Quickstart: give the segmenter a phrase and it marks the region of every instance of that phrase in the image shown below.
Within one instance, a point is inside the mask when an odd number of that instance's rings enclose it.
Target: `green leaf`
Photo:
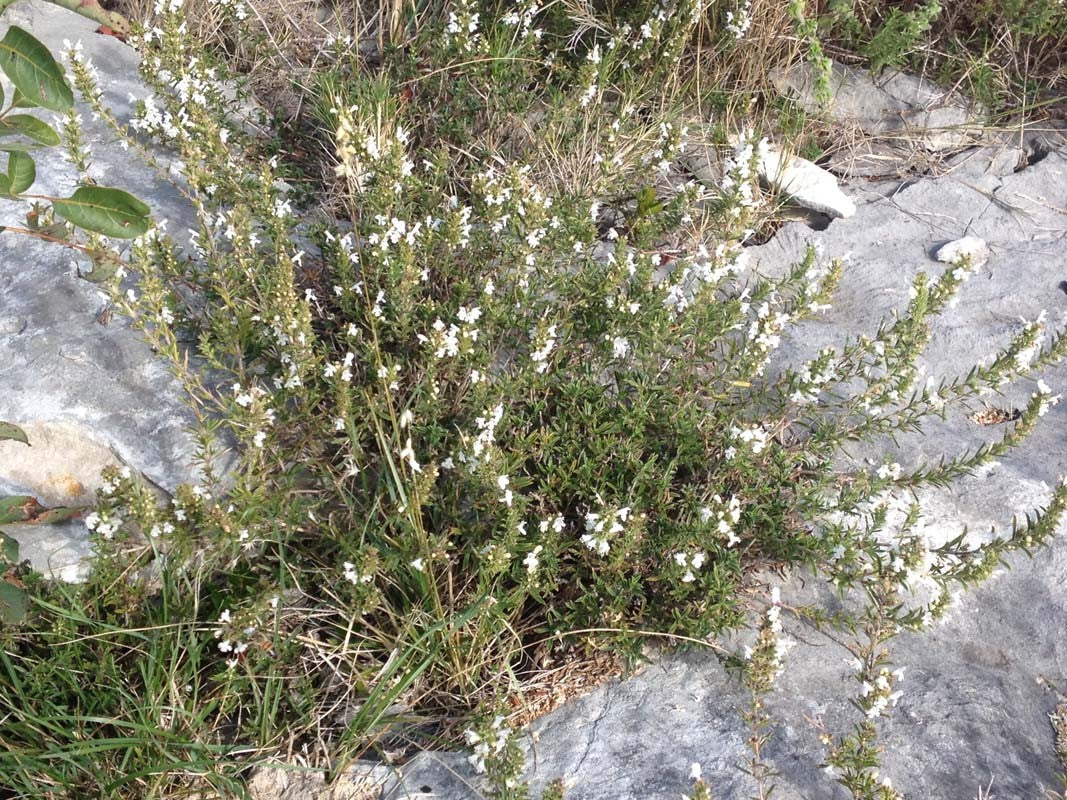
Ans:
[[[93,251],[87,253],[93,266],[91,271],[84,272],[79,269],[78,276],[92,283],[103,283],[115,276],[122,264],[118,259]]]
[[[43,507],[32,496],[9,496],[0,498],[0,524],[23,522],[33,519]]]
[[[17,624],[25,618],[29,608],[29,602],[26,590],[9,582],[0,579],[0,622],[9,625]]]
[[[0,421],[0,440],[11,440],[23,443],[29,445],[28,439],[24,431],[19,427],[11,423]]]
[[[13,92],[11,107],[33,108],[34,104],[25,97],[16,87]]]
[[[14,539],[0,530],[0,559],[6,559],[10,564],[18,564],[19,547],[19,543]]]
[[[34,116],[26,114],[16,114],[0,120],[0,136],[22,135],[41,145],[52,146],[58,145],[61,140],[59,135],[51,126]],[[2,105],[2,96],[0,96],[0,105]]]
[[[43,511],[30,521],[33,524],[52,524],[65,522],[78,517],[82,514],[83,508],[61,507],[55,507]]]
[[[5,187],[10,195],[18,195],[25,191],[34,183],[36,175],[34,161],[29,155],[18,151],[8,151],[8,178],[11,184]]]
[[[134,196],[120,189],[92,186],[82,186],[75,191],[71,198],[54,202],[53,207],[56,214],[79,228],[116,238],[134,238],[146,232],[150,224],[150,208]]]
[[[31,142],[22,142],[15,141],[11,142],[5,142],[0,145],[0,149],[7,151],[30,152],[40,149],[41,145]]]
[[[23,97],[32,104],[55,111],[65,111],[73,107],[73,93],[66,81],[63,72],[44,45],[25,30],[13,25],[0,43],[0,67]]]
[[[49,509],[42,505],[33,496],[10,496],[0,498],[0,524],[20,523],[33,524],[51,524],[63,522],[79,517],[85,509],[76,507],[56,507]]]

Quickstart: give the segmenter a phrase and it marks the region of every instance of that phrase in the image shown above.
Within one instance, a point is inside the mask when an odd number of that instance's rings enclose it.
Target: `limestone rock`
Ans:
[[[965,236],[965,237],[949,242],[940,247],[936,254],[936,259],[941,262],[953,264],[958,263],[964,258],[968,258],[972,267],[981,267],[987,262],[991,254],[984,240],[974,236]]]
[[[115,315],[105,326],[98,320],[107,303],[94,284],[74,275],[75,266],[89,268],[75,253],[60,246],[9,233],[0,234],[0,419],[23,426],[33,447],[0,441],[0,494],[33,494],[46,504],[83,504],[92,502],[102,466],[122,462],[144,474],[153,483],[169,491],[196,477],[191,467],[196,444],[187,431],[194,420],[184,404],[181,385],[124,320]],[[95,34],[96,24],[77,14],[38,0],[23,0],[6,11],[0,24],[0,36],[14,23],[40,38],[57,57],[63,50],[63,39],[82,40],[84,51],[100,71],[105,100],[123,121],[133,113],[129,95],[144,97],[149,93],[137,77],[137,53],[113,37]],[[101,184],[126,188],[149,204],[156,219],[168,220],[170,231],[191,227],[193,216],[180,194],[143,161],[118,147],[113,134],[80,107],[93,160],[90,175]],[[10,530],[21,543],[22,554],[39,569],[75,576],[78,559],[87,551],[85,527],[76,522],[63,526],[34,526]],[[58,148],[45,148],[34,153],[37,169],[36,193],[67,197],[75,188],[77,176]],[[0,202],[0,224],[24,225],[22,203]],[[156,152],[166,166],[169,154]]]
[[[759,147],[758,173],[761,179],[802,207],[837,218],[846,218],[852,216],[856,209],[854,202],[842,191],[835,176],[811,162],[797,156],[784,155],[768,145]]]
[[[392,787],[396,782],[394,772],[390,768],[377,764],[358,762],[328,785],[323,773],[318,770],[303,769],[281,765],[268,765],[257,768],[250,779],[247,788],[251,800],[378,800],[386,786]]]
[[[837,174],[853,177],[896,176],[915,171],[928,171],[944,151],[955,150],[985,139],[981,121],[984,112],[960,93],[943,89],[930,80],[901,72],[887,73],[876,78],[868,70],[833,62],[831,78],[831,100],[828,108],[821,107],[814,95],[814,74],[809,64],[800,64],[775,72],[771,77],[777,89],[807,112],[828,114],[835,126],[827,166]]]
[[[21,424],[31,446],[12,441],[0,441],[0,471],[7,482],[23,487],[46,506],[71,506],[91,504],[101,484],[100,474],[103,469],[120,463],[109,447],[94,438],[84,429],[66,422],[34,422]]]
[[[928,79],[896,71],[875,79],[868,70],[833,62],[830,88],[831,98],[829,113],[835,121],[854,124],[868,135],[888,140],[916,141],[931,151],[959,148],[974,140],[980,130],[981,110],[958,93],[947,91]],[[814,94],[814,74],[809,64],[798,64],[771,76],[778,90],[809,112],[821,111]]]

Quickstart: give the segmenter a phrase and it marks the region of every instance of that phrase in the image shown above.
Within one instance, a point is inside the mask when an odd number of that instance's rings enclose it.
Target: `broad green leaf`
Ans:
[[[26,114],[17,114],[0,119],[0,136],[22,135],[41,145],[54,146],[60,143],[60,136],[51,126],[34,116]],[[0,105],[2,105],[2,97],[0,97]]]
[[[17,541],[0,530],[0,563],[4,560],[12,564],[18,564],[19,544]]]
[[[62,70],[52,57],[46,46],[26,31],[13,25],[0,43],[0,67],[23,97],[34,105],[56,111],[65,111],[73,107],[73,93],[66,81]]]
[[[25,618],[29,608],[29,602],[26,590],[0,579],[0,621],[11,626],[20,622]]]
[[[42,505],[33,496],[10,496],[0,498],[0,524],[20,523],[33,524],[50,524],[64,522],[80,516],[85,509],[68,507],[56,507],[49,509]]]
[[[7,188],[10,194],[17,195],[27,190],[34,183],[36,176],[34,160],[28,155],[18,151],[8,151],[8,176],[10,180],[10,184]]]
[[[56,201],[52,204],[56,214],[79,228],[116,238],[134,238],[143,234],[149,229],[150,208],[137,198],[121,189],[92,186],[82,186],[77,189],[69,199]]]
[[[0,107],[2,107],[5,99],[5,93],[2,85],[0,85]],[[0,11],[1,14],[3,12],[1,11]]]
[[[25,142],[14,141],[10,142],[4,142],[0,145],[0,149],[7,151],[29,152],[39,150],[41,145],[34,142]]]
[[[25,97],[16,87],[13,92],[11,105],[12,107],[33,108],[34,104]]]
[[[34,518],[39,510],[44,508],[31,496],[9,496],[0,498],[0,524],[24,522]]]
[[[19,427],[11,423],[0,421],[0,440],[12,440],[29,445],[29,442],[24,431]]]

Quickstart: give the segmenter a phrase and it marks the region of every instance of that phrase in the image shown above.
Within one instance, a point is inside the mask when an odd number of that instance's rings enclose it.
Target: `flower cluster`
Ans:
[[[780,615],[780,589],[774,586],[771,591],[771,601],[760,624],[755,644],[744,648],[743,655],[745,663],[745,683],[757,694],[767,692],[783,668],[783,658],[785,650],[781,635],[783,630]]]
[[[1039,380],[1037,384],[1037,391],[1033,397],[1039,398],[1038,416],[1043,416],[1047,413],[1049,409],[1057,405],[1062,400],[1062,395],[1052,395],[1052,390],[1043,380]]]
[[[739,40],[745,37],[752,23],[751,12],[751,0],[743,0],[736,11],[727,11],[726,16],[726,29],[734,38]]]
[[[480,41],[480,13],[474,10],[476,4],[468,0],[458,0],[453,6],[453,10],[449,11],[447,24],[445,28],[446,42],[465,52],[472,52],[477,49]]]
[[[701,508],[699,514],[701,523],[710,526],[718,537],[725,538],[727,547],[732,547],[741,541],[736,532],[736,526],[741,517],[742,503],[741,499],[736,496],[731,496],[728,501],[724,501],[719,495],[714,495],[710,504]]]
[[[499,713],[487,719],[481,719],[474,725],[464,731],[464,739],[473,752],[467,759],[477,774],[484,775],[499,789],[505,791],[517,788],[522,768],[522,756],[519,750],[515,731],[507,724],[504,716]]]
[[[757,456],[762,454],[771,440],[770,434],[762,425],[753,424],[744,427],[732,426],[730,430],[730,437],[734,443],[725,449],[725,456],[729,461],[738,456],[738,446],[745,448]]]
[[[613,508],[601,508],[598,512],[588,511],[585,516],[585,533],[581,535],[580,540],[588,549],[602,556],[606,556],[610,551],[612,542],[622,537],[626,530],[626,524],[631,516],[631,509],[629,507]]]
[[[861,681],[860,703],[866,716],[870,718],[877,717],[884,713],[887,708],[896,706],[899,699],[902,695],[902,691],[894,689],[895,683],[903,678],[903,669],[892,670],[882,667],[871,681],[865,679]],[[858,662],[854,662],[854,666],[862,668]]]

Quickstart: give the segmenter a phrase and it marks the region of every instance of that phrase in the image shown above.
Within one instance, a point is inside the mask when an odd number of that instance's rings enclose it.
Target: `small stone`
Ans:
[[[948,243],[939,248],[936,254],[936,259],[940,262],[954,264],[969,256],[971,266],[975,268],[983,266],[988,260],[991,254],[987,244],[983,239],[973,236],[967,236]]]
[[[17,335],[23,332],[26,327],[26,320],[18,317],[0,317],[0,337],[11,336]]]
[[[839,187],[835,176],[811,162],[799,157],[783,155],[769,146],[763,146],[759,150],[758,171],[761,179],[788,197],[797,205],[837,218],[851,217],[856,211],[856,205]]]

